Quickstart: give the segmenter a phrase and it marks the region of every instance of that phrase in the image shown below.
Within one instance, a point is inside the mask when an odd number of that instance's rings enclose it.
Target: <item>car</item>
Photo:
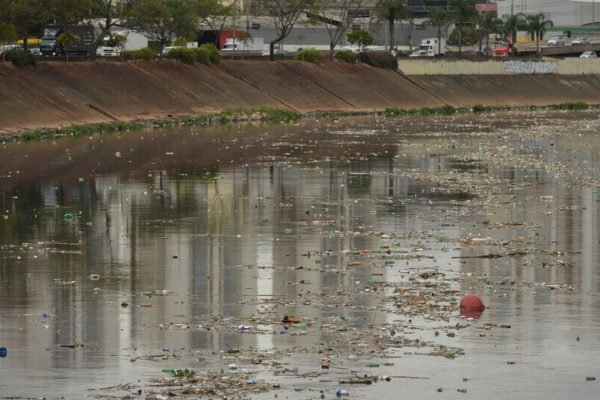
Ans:
[[[598,56],[596,52],[592,51],[584,51],[580,56],[580,58],[597,58]]]
[[[99,46],[97,49],[96,55],[102,57],[115,57],[119,56],[119,52],[117,48],[116,47],[104,46]]]
[[[565,45],[565,41],[563,37],[559,36],[555,36],[548,39],[547,43],[547,46],[563,46]]]
[[[356,54],[360,52],[360,50],[358,46],[354,46],[346,45],[347,46],[343,46],[339,49],[342,51],[351,51],[351,52]]]
[[[580,45],[589,44],[589,40],[585,37],[576,37],[571,43],[571,45]]]
[[[180,46],[165,46],[163,49],[161,54],[164,56],[168,55],[169,52],[174,49]]]
[[[0,45],[0,54],[5,53],[3,52],[8,52],[12,50],[23,50],[23,47],[17,44],[13,44],[9,45]]]
[[[274,55],[275,56],[283,56],[284,54],[283,50],[280,50],[282,49],[276,47],[276,48],[273,49]],[[270,51],[269,47],[268,47],[264,49],[262,53],[263,56],[268,56],[270,55]]]

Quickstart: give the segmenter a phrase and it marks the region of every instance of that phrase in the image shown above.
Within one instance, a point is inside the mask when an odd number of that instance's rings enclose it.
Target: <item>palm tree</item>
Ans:
[[[390,40],[390,53],[395,49],[395,21],[399,20],[408,19],[410,18],[410,10],[408,4],[408,0],[380,0],[376,8],[380,20],[386,20],[388,24]]]
[[[549,28],[553,26],[553,22],[550,20],[545,20],[545,17],[543,13],[537,13],[539,14],[528,15],[526,16],[527,22],[527,30],[535,36],[536,42],[536,54],[539,54],[539,42],[545,32]]]
[[[69,62],[69,48],[74,45],[80,43],[80,38],[72,33],[70,32],[63,32],[58,36],[57,41],[63,51],[66,55],[66,61]]]
[[[447,9],[443,8],[434,8],[428,11],[428,17],[425,23],[437,28],[438,49],[438,53],[442,54],[441,53],[441,43],[442,31],[447,30],[452,21],[452,15]]]
[[[525,28],[527,24],[526,16],[522,13],[516,13],[518,14],[505,15],[502,17],[503,21],[503,32],[506,39],[510,38],[513,43],[517,42],[516,41],[517,32],[521,29]]]
[[[480,53],[482,52],[482,48],[483,38],[486,37],[486,46],[489,46],[489,35],[492,34],[501,32],[503,27],[502,21],[496,18],[495,14],[489,12],[485,12],[478,15],[477,21],[479,28],[478,32],[479,52]]]
[[[462,43],[463,31],[464,27],[468,22],[472,22],[476,17],[477,11],[475,7],[475,0],[452,0],[450,4],[451,6],[451,14],[453,18],[453,21],[456,25],[456,29],[458,29],[458,34],[459,56],[460,57],[462,53]]]

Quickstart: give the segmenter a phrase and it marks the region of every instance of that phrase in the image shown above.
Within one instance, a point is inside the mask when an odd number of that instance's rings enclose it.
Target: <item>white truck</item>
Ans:
[[[246,38],[242,39],[238,38],[227,38],[225,42],[221,51],[226,52],[238,51],[253,52],[262,52],[265,46],[264,38]]]
[[[115,30],[112,34],[124,36],[125,40],[119,47],[111,46],[110,47],[111,41],[110,35],[106,37],[103,42],[98,48],[96,54],[102,57],[118,57],[121,51],[128,51],[137,50],[148,47],[148,41],[147,37],[140,33],[135,31],[121,30]]]
[[[414,51],[408,56],[413,57],[433,57],[446,54],[447,50],[447,46],[446,39],[442,38],[441,39],[435,38],[422,39],[422,40],[417,50]]]

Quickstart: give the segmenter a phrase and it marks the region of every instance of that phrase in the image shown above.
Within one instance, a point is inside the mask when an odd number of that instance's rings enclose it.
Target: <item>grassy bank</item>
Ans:
[[[569,102],[542,106],[494,107],[477,104],[470,107],[455,107],[448,105],[436,108],[426,107],[405,109],[401,108],[388,108],[383,111],[310,113],[302,114],[293,110],[261,107],[257,108],[243,108],[229,109],[216,113],[205,113],[197,115],[169,116],[165,118],[143,121],[126,121],[111,123],[79,124],[58,128],[45,128],[23,131],[5,138],[9,141],[20,141],[24,142],[67,137],[77,137],[98,134],[123,133],[148,128],[163,128],[183,126],[224,126],[234,123],[249,123],[253,122],[276,123],[293,123],[303,118],[328,117],[347,117],[363,115],[383,115],[389,118],[408,116],[449,116],[457,114],[494,112],[501,111],[567,110],[572,111],[581,111],[593,108],[600,108],[600,105],[595,105],[579,102],[572,103]]]
[[[290,123],[299,120],[303,115],[292,110],[283,109],[259,108],[239,109],[228,109],[218,113],[206,113],[193,116],[186,115],[182,116],[174,116],[146,121],[127,121],[111,123],[83,124],[76,124],[68,127],[52,128],[42,128],[20,132],[7,138],[7,140],[24,142],[47,139],[56,139],[64,137],[74,137],[87,136],[95,134],[108,134],[118,132],[128,132],[146,128],[158,128],[184,126],[213,126],[256,121],[268,123]]]

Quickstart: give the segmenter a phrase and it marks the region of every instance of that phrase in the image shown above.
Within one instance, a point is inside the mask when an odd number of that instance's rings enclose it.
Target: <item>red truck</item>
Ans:
[[[507,40],[496,42],[494,44],[494,48],[493,53],[494,57],[505,57],[510,56],[513,52],[513,46],[512,41],[511,41],[507,39]]]

